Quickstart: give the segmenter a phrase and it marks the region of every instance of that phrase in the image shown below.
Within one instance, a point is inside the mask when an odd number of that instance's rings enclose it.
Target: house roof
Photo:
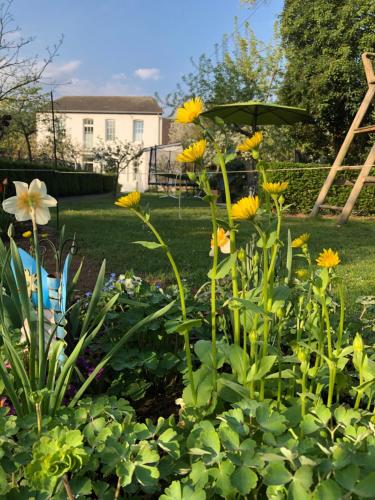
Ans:
[[[122,113],[129,114],[133,113],[148,114],[157,114],[162,112],[161,108],[153,97],[147,96],[66,96],[54,100],[54,107],[56,112],[111,113]]]

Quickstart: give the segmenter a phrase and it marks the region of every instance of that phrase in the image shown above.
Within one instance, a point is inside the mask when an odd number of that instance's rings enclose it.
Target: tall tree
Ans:
[[[280,100],[285,104],[305,106],[316,120],[316,126],[307,126],[296,128],[293,132],[301,147],[311,159],[318,160],[323,158],[331,160],[337,151],[366,91],[366,82],[361,62],[361,52],[375,50],[375,0],[285,0],[284,7],[281,16],[281,35],[286,58],[285,74],[279,93]]]

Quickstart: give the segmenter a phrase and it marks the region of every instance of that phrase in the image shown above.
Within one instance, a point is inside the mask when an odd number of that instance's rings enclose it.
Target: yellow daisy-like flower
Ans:
[[[26,232],[22,233],[22,236],[25,238],[30,238],[32,235],[32,231],[28,230],[30,231],[24,231]]]
[[[319,267],[331,268],[337,266],[340,262],[340,260],[338,252],[334,252],[330,247],[327,251],[327,249],[323,249],[323,250],[319,255],[316,261]]]
[[[308,233],[304,233],[297,238],[293,240],[291,244],[292,248],[300,248],[309,241],[310,237],[310,234]]]
[[[246,152],[256,149],[261,143],[263,139],[263,135],[262,132],[258,131],[251,137],[246,139],[245,141],[238,145],[236,149],[239,151]]]
[[[218,246],[220,248],[221,252],[225,254],[229,254],[230,252],[230,245],[229,232],[224,232],[226,231],[222,228],[218,228],[217,230],[217,234]],[[214,255],[214,241],[212,236],[211,243],[211,250],[209,255],[212,256]]]
[[[134,191],[136,192],[132,192],[125,196],[119,198],[115,203],[115,205],[125,208],[133,208],[138,206],[140,202],[141,196],[140,192]]]
[[[176,114],[176,122],[185,124],[189,123],[193,123],[199,116],[203,111],[203,104],[202,99],[198,97],[184,103],[182,107],[178,108]]]
[[[281,193],[285,191],[288,187],[288,182],[286,181],[284,182],[274,182],[276,183],[269,182],[265,182],[262,186],[265,191],[272,195],[276,195]]]
[[[245,220],[249,219],[250,220],[254,218],[256,214],[259,207],[259,200],[258,196],[252,197],[254,196],[249,196],[241,199],[236,203],[232,207],[232,215],[233,219],[240,220]]]
[[[191,145],[176,157],[176,161],[183,163],[192,163],[201,160],[203,157],[206,149],[207,141],[203,139],[194,143]]]
[[[307,269],[299,269],[295,271],[295,273],[298,278],[299,279],[303,281],[307,279],[309,275],[309,273]]]

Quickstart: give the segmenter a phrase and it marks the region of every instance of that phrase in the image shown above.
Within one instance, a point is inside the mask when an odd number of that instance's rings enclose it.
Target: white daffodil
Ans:
[[[57,206],[57,200],[48,194],[45,183],[35,178],[29,185],[26,183],[18,181],[14,181],[16,191],[16,195],[5,200],[2,204],[4,211],[15,215],[17,221],[26,221],[32,219],[32,212],[34,212],[36,225],[37,224],[43,225],[48,223],[50,219],[50,215],[49,208]]]

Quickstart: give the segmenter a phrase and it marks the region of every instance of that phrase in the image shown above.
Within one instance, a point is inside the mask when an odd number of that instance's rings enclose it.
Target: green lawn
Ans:
[[[119,273],[132,269],[137,274],[162,281],[172,276],[165,258],[161,252],[148,250],[131,242],[138,240],[150,240],[151,236],[138,219],[127,210],[116,207],[110,197],[92,196],[79,199],[62,199],[60,205],[61,222],[67,225],[68,233],[77,232],[80,254],[86,256],[93,262],[99,264],[104,257],[108,261],[108,271]],[[323,247],[330,247],[339,251],[342,262],[339,270],[344,278],[347,295],[352,309],[358,295],[375,294],[374,282],[375,244],[375,219],[355,218],[343,227],[337,227],[334,219],[325,219],[311,220],[307,218],[290,217],[285,220],[284,229],[291,228],[293,238],[304,232],[311,233],[311,247],[314,258]],[[148,203],[152,212],[152,220],[171,248],[183,276],[194,287],[198,287],[205,281],[210,262],[208,254],[211,234],[209,212],[204,202],[194,198],[182,198],[181,220],[179,217],[177,200],[150,194],[143,196],[142,204]],[[246,227],[244,224],[240,232],[240,240],[246,241]]]

